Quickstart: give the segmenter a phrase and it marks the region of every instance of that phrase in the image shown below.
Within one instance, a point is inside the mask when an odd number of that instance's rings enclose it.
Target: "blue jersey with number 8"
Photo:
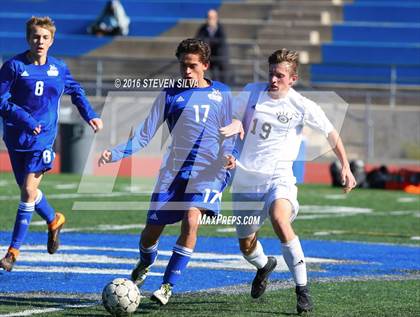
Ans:
[[[4,63],[0,71],[0,107],[4,121],[4,140],[9,150],[21,152],[43,150],[47,148],[52,148],[57,132],[57,128],[60,99],[63,93],[71,95],[72,103],[76,105],[81,115],[86,122],[98,117],[86,98],[83,88],[73,78],[64,62],[48,55],[45,65],[34,65],[26,57],[27,51],[12,58]],[[39,125],[41,125],[41,133],[35,136],[32,132]],[[18,119],[10,115],[7,111],[19,113]]]

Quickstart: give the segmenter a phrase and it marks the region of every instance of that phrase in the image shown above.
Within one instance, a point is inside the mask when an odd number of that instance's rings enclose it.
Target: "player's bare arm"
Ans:
[[[90,127],[93,129],[94,133],[96,133],[100,131],[103,127],[103,123],[101,119],[99,118],[93,118],[95,119],[91,119],[89,122]]]
[[[98,161],[98,166],[100,167],[106,164],[111,162],[112,158],[112,154],[111,151],[107,150],[104,150],[101,155],[101,156]]]
[[[344,192],[347,193],[351,191],[355,187],[357,183],[350,169],[350,167],[344,147],[343,143],[337,131],[333,129],[328,136],[328,140],[333,149],[333,150],[340,162],[342,167],[341,173],[342,183],[344,188]]]
[[[236,160],[234,156],[232,155],[227,155],[224,157],[226,161],[225,160],[224,168],[227,170],[234,169],[236,166]]]
[[[221,134],[225,137],[230,137],[234,135],[239,134],[240,139],[243,140],[244,136],[244,131],[243,126],[241,121],[237,119],[232,119],[232,123],[224,127],[223,127],[219,130]]]
[[[41,129],[42,129],[41,125],[39,125],[31,132],[35,135],[37,135],[41,133]]]

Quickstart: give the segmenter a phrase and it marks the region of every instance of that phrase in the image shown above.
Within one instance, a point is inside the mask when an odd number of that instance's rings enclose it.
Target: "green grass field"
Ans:
[[[356,190],[348,195],[342,194],[341,190],[322,185],[299,185],[300,212],[293,226],[301,239],[338,240],[420,245],[420,197],[397,191],[369,190]],[[351,281],[332,280],[328,281],[313,281],[311,287],[316,309],[310,316],[420,316],[420,272],[412,272],[410,277],[399,280],[389,280],[384,277]],[[134,194],[127,189],[131,184],[129,179],[119,178],[113,189],[114,195],[92,194],[77,194],[80,176],[70,175],[47,175],[42,184],[42,189],[54,207],[65,212],[68,220],[65,228],[83,232],[104,232],[105,227],[107,233],[139,233],[140,229],[126,226],[145,223],[146,212],[141,210],[121,211],[106,211],[94,210],[90,211],[72,210],[74,202],[102,202],[147,203],[149,196],[142,194]],[[137,315],[164,316],[208,316],[216,314],[220,316],[289,316],[295,314],[295,297],[290,285],[283,285],[267,292],[260,300],[252,300],[246,288],[236,294],[213,294],[194,293],[175,296],[167,306],[160,307],[144,298]],[[88,298],[76,295],[71,297],[58,294],[20,294],[0,293],[0,316],[28,316],[17,314],[30,310],[40,310],[39,316],[107,316],[106,312],[98,302],[98,297]],[[10,231],[13,225],[19,195],[11,174],[0,174],[0,198],[2,209],[0,213],[0,231]],[[223,230],[231,226],[205,226],[200,227],[200,235],[207,236],[236,237],[234,232]],[[262,229],[260,236],[274,236],[270,224],[266,223]],[[166,228],[164,234],[177,235],[180,226],[174,225]],[[105,182],[106,178],[88,180],[97,184],[89,184],[94,187]],[[45,226],[33,225],[31,231],[45,231]],[[230,201],[230,196],[227,192],[223,197],[224,201]],[[73,305],[90,305],[83,308],[71,308]],[[143,180],[141,184],[152,184],[151,180]],[[34,215],[33,222],[38,222],[42,219]],[[112,228],[108,225],[122,225],[118,228]],[[223,213],[229,216],[230,210]]]

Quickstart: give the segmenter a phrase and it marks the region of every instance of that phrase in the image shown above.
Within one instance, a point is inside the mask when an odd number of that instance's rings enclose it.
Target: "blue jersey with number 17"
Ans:
[[[44,65],[34,65],[27,58],[27,51],[12,58],[4,63],[0,71],[0,106],[1,114],[4,120],[4,140],[9,150],[21,152],[43,150],[52,146],[56,137],[60,99],[63,93],[71,95],[72,103],[76,105],[81,115],[86,122],[98,117],[90,105],[80,84],[73,79],[65,63],[49,55]],[[32,132],[37,125],[41,125],[41,133],[35,137]]]
[[[112,150],[112,161],[117,161],[124,157],[129,156],[146,146],[162,124],[166,122],[172,137],[172,141],[164,160],[162,169],[176,173],[182,172],[193,173],[207,173],[223,177],[227,174],[223,167],[225,155],[232,154],[234,142],[234,138],[224,139],[218,129],[231,123],[232,117],[230,87],[216,81],[209,81],[209,86],[202,88],[175,88],[165,89],[156,100],[147,119],[136,130],[133,137],[126,143],[121,144]]]

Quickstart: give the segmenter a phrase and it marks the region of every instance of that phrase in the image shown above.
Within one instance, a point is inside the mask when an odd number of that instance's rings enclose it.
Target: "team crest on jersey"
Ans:
[[[213,88],[211,93],[209,94],[208,95],[209,99],[214,100],[218,102],[221,102],[223,98],[222,99],[222,95],[221,92],[217,89],[215,89]]]
[[[285,124],[289,122],[292,118],[292,114],[285,112],[280,112],[278,113],[277,114],[277,118],[281,123]]]
[[[49,70],[47,72],[48,76],[58,76],[59,74],[57,67],[53,64],[51,64]]]

